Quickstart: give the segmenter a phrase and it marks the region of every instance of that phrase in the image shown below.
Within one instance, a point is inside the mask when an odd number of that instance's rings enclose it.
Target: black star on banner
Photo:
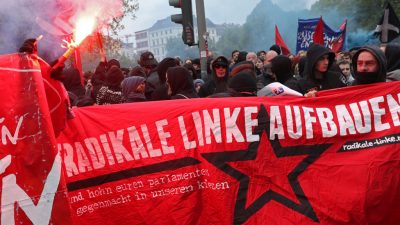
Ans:
[[[308,146],[298,146],[282,147],[278,139],[273,140],[269,140],[270,146],[266,142],[264,146],[262,141],[265,136],[269,136],[270,130],[269,126],[270,118],[264,106],[261,104],[258,116],[258,124],[253,133],[260,135],[260,141],[250,143],[247,149],[230,152],[226,152],[206,153],[202,154],[205,159],[216,167],[240,182],[236,198],[234,213],[233,224],[241,224],[245,222],[268,203],[274,201],[309,218],[316,222],[320,222],[315,212],[303,190],[299,182],[298,177],[329,148],[332,144],[324,144]],[[291,160],[293,165],[293,157],[299,156],[303,156],[302,160],[291,168],[292,170],[286,174],[287,178],[283,178],[287,182],[281,182],[284,188],[287,185],[289,190],[281,191],[274,189],[274,180],[278,179],[282,181],[282,177],[269,177],[268,172],[262,171],[251,171],[235,168],[228,163],[240,164],[236,162],[253,161],[250,163],[257,163],[254,161],[262,156],[266,156],[269,152],[277,157],[269,156],[263,162],[264,165],[276,165],[276,162],[264,163],[269,160],[275,161],[286,160],[285,163]],[[248,201],[250,186],[250,179],[260,179],[259,177],[266,178],[261,181],[267,184],[267,190],[258,196],[253,197],[253,201]],[[289,196],[294,196],[295,200],[294,202]],[[272,168],[267,168],[257,167],[267,170]],[[259,149],[266,149],[264,153]],[[284,168],[288,171],[290,168]],[[283,194],[285,193],[293,193],[291,194]],[[266,135],[263,135],[264,131]]]

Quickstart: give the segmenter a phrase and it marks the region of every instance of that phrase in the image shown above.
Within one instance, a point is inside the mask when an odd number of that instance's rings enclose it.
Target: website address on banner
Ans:
[[[400,143],[400,134],[394,134],[392,135],[386,136],[374,139],[369,140],[359,141],[349,142],[343,145],[339,152],[352,151],[362,150],[366,149],[373,148],[385,145]]]

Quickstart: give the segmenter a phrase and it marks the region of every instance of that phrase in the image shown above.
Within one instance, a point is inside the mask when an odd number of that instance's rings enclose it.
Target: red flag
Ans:
[[[1,224],[52,224],[67,225],[72,224],[70,213],[69,200],[62,170],[61,153],[57,151],[55,137],[52,129],[59,124],[52,124],[53,116],[63,107],[59,90],[63,87],[60,82],[50,78],[48,65],[34,54],[11,54],[0,56],[0,87],[3,93],[1,97],[2,105],[0,109],[2,141],[0,143],[0,179],[2,183],[0,190],[1,200]],[[61,116],[57,116],[58,121],[62,121]]]
[[[342,51],[345,41],[346,34],[347,20],[345,20],[343,24],[339,28],[342,33],[341,34],[337,39],[333,41],[332,46],[332,51],[336,53]]]
[[[322,17],[321,15],[319,22],[317,24],[315,31],[313,35],[313,43],[323,45],[324,47],[324,40],[323,23]]]
[[[281,36],[279,31],[277,25],[275,25],[275,43],[281,47],[283,55],[288,55],[290,54],[290,50],[289,49]]]

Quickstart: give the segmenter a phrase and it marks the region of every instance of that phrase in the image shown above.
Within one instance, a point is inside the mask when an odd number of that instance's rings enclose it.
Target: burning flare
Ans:
[[[82,17],[77,20],[77,21],[74,33],[74,40],[76,45],[78,45],[88,36],[92,33],[95,27],[95,18],[93,17]]]

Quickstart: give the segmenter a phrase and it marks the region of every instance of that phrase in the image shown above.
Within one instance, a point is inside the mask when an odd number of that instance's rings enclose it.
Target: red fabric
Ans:
[[[400,220],[399,206],[400,196],[400,154],[399,83],[393,82],[318,92],[318,98],[295,97],[203,99],[177,100],[79,108],[74,110],[76,118],[67,122],[68,126],[58,138],[58,146],[63,156],[66,172],[74,224],[265,224],[267,220],[270,225],[294,224],[313,225],[374,224],[397,225]]]
[[[66,124],[68,110],[69,104],[70,106],[68,94],[65,88],[61,82],[50,77],[50,67],[42,58],[36,58],[40,66],[43,80],[44,81],[44,85],[46,96],[47,101],[50,112],[52,122],[55,135],[58,136],[61,131],[65,128]]]
[[[0,113],[1,132],[0,153],[1,209],[1,224],[72,224],[66,187],[64,178],[61,172],[62,166],[61,158],[56,149],[56,143],[49,108],[53,104],[46,101],[46,94],[49,98],[54,93],[46,93],[46,85],[42,76],[43,63],[37,59],[36,55],[20,54],[0,55],[0,87],[2,91]]]
[[[342,33],[339,38],[335,40],[332,44],[332,51],[336,53],[342,51],[345,41],[346,34],[347,20],[345,20],[345,22],[339,28]]]
[[[323,21],[321,16],[320,19],[316,26],[315,31],[313,35],[313,43],[322,45],[323,47],[324,45],[324,38],[323,25]]]
[[[84,80],[82,66],[80,50],[79,46],[78,48],[75,49],[74,54],[74,68],[76,68],[79,72],[81,80],[82,85],[84,86]]]
[[[275,25],[275,43],[281,47],[283,55],[288,55],[290,54],[290,50],[289,49],[281,36],[279,31],[277,25]]]

